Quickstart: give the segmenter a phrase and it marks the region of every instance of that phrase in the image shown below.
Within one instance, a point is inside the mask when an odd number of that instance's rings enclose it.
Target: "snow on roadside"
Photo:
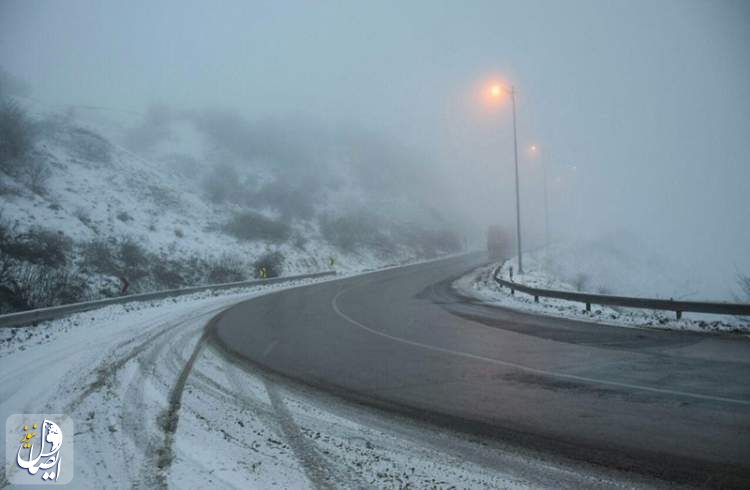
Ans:
[[[219,293],[206,292],[151,302],[140,302],[110,306],[43,323],[35,327],[0,328],[4,340],[0,344],[0,419],[4,420],[12,413],[66,413],[72,417],[76,426],[76,451],[87,457],[76,458],[76,488],[100,488],[104,480],[153,487],[158,481],[154,463],[163,440],[160,418],[169,405],[168,396],[192,350],[202,335],[206,322],[223,309],[235,303],[271,291],[321,280],[307,279],[286,283],[223,291]],[[4,472],[0,476],[0,488],[4,483]]]
[[[252,297],[261,292],[302,284],[316,282],[316,279],[304,279],[296,281],[278,284],[229,289],[217,291],[209,290],[181,296],[149,301],[140,301],[111,305],[87,311],[72,314],[59,319],[41,322],[37,325],[0,328],[0,358],[15,352],[22,352],[36,345],[41,345],[56,341],[65,334],[72,333],[76,336],[95,333],[104,328],[110,328],[110,324],[120,322],[125,319],[137,321],[141,318],[152,318],[155,313],[163,312],[170,314],[178,311],[182,308],[203,304],[217,298],[225,298],[231,303],[239,301],[245,296]]]
[[[590,312],[586,312],[584,304],[560,299],[540,297],[538,303],[534,302],[533,296],[517,291],[513,296],[508,289],[500,286],[492,279],[492,274],[499,264],[495,264],[481,267],[453,282],[453,286],[457,291],[464,295],[492,305],[540,314],[617,326],[718,333],[750,333],[750,319],[726,316],[684,313],[682,319],[677,320],[673,311],[635,309],[592,304]],[[578,291],[575,287],[545,272],[543,268],[543,261],[538,259],[535,254],[524,254],[524,275],[519,275],[515,266],[514,282],[533,287],[569,291]],[[507,280],[510,276],[510,269],[516,262],[506,261],[500,269],[500,276]]]
[[[316,404],[314,398],[303,398],[260,372],[250,372],[232,364],[212,348],[203,348],[185,385],[171,464],[164,473],[157,464],[164,449],[163,418],[169,407],[169,394],[198,342],[207,321],[227,306],[271,291],[321,281],[313,278],[288,283],[217,292],[206,292],[155,301],[113,305],[29,327],[0,329],[0,419],[13,413],[41,411],[70,414],[76,425],[75,487],[98,488],[105,482],[150,487],[165,485],[178,488],[217,484],[221,487],[282,488],[400,488],[408,482],[419,487],[450,488],[469,484],[473,488],[529,488],[516,478],[499,471],[468,463],[456,464],[455,458],[424,448],[414,447],[394,434],[375,430],[332,413],[328,403]]]
[[[495,440],[464,434],[345,401],[251,367],[236,365],[210,345],[200,344],[206,323],[225,307],[268,292],[331,279],[309,279],[214,293],[208,292],[157,301],[115,305],[26,328],[0,329],[6,340],[0,344],[0,420],[13,413],[66,413],[75,420],[75,488],[125,487],[166,488],[230,487],[251,488],[580,488],[623,487],[621,477],[601,469],[572,467]],[[167,414],[174,405],[171,394],[194,352],[198,353],[181,392],[176,430],[169,438]],[[0,487],[7,485],[4,472],[0,472]]]

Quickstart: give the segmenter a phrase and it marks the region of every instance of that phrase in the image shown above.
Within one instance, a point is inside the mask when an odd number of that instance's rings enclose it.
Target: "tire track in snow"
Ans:
[[[250,411],[268,427],[276,427],[290,447],[295,458],[300,464],[308,480],[315,488],[322,489],[337,488],[344,482],[348,488],[362,488],[366,486],[363,482],[353,481],[351,475],[335,465],[321,454],[316,444],[304,433],[304,429],[297,423],[296,418],[289,410],[281,392],[282,389],[269,374],[261,372],[250,373],[241,367],[235,365],[219,349],[216,353],[228,363],[226,373],[227,379],[233,387],[243,407]],[[250,376],[257,378],[261,383],[268,398],[265,402],[259,400],[257,396],[251,393],[246,385]],[[329,431],[332,427],[318,419],[310,420],[320,426],[324,424]]]
[[[166,477],[169,469],[174,459],[174,439],[179,420],[179,413],[181,406],[184,387],[196,361],[203,349],[208,334],[207,330],[204,330],[194,348],[190,357],[180,373],[178,378],[173,388],[170,393],[168,409],[161,415],[160,425],[164,433],[164,439],[163,446],[155,451],[155,463],[158,470],[157,480],[160,488],[168,488]]]
[[[151,421],[156,428],[163,429],[164,412],[156,412],[145,402],[144,391],[148,383],[162,383],[167,386],[172,386],[172,379],[167,379],[173,371],[168,369],[170,357],[175,357],[175,363],[181,366],[184,361],[176,350],[200,335],[204,325],[201,321],[227,308],[227,303],[202,311],[195,311],[178,316],[169,320],[158,323],[146,331],[147,336],[138,335],[117,344],[104,357],[111,360],[103,362],[95,369],[95,379],[87,385],[77,397],[66,405],[66,413],[79,413],[84,403],[94,395],[108,396],[107,392],[117,390],[118,376],[132,361],[137,362],[135,375],[128,381],[120,399],[124,401],[120,404],[108,404],[114,410],[98,415],[117,420],[120,428],[144,459],[143,468],[124,465],[116,470],[127,472],[128,481],[139,481],[147,487],[166,486],[163,474],[153,461],[158,461],[164,451],[166,437],[162,438],[152,435],[150,430],[144,430],[144,426]],[[105,451],[114,449],[98,442],[96,438],[91,442]],[[186,329],[176,340],[169,334],[180,328]],[[117,449],[123,451],[124,460],[129,459],[122,441]],[[172,348],[167,355],[162,355],[171,344]],[[157,364],[161,364],[161,372],[157,372]],[[102,459],[101,464],[107,466],[106,461]]]
[[[285,438],[304,470],[306,475],[315,488],[322,490],[334,489],[336,481],[325,463],[319,455],[313,444],[309,443],[295,422],[276,386],[263,376],[263,382],[272,405],[275,411],[279,426],[284,434]]]
[[[263,382],[275,413],[275,423],[280,427],[289,446],[302,466],[308,479],[315,488],[322,490],[334,489],[336,480],[318,453],[315,447],[309,443],[295,422],[293,417],[287,408],[281,395],[274,384],[263,377]],[[154,461],[157,472],[156,484],[161,488],[168,488],[167,475],[175,456],[174,451],[174,443],[179,421],[179,414],[182,403],[182,398],[187,381],[205,345],[211,326],[222,315],[217,315],[205,329],[180,373],[176,382],[170,393],[168,407],[160,417],[159,425],[164,433],[163,445],[154,452]]]
[[[199,314],[192,313],[181,317],[176,320],[167,321],[159,324],[151,330],[156,332],[149,336],[144,340],[129,350],[127,354],[123,355],[115,360],[102,363],[96,370],[96,379],[85,387],[82,393],[65,407],[66,413],[75,413],[84,400],[104,387],[107,386],[119,370],[123,368],[127,363],[154,346],[155,341],[188,322],[212,315],[226,308],[226,306],[222,306]],[[119,344],[113,351],[113,355],[116,350],[134,343],[133,339]]]

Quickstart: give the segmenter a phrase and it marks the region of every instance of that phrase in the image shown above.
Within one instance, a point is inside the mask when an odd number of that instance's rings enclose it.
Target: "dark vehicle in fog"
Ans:
[[[509,257],[511,244],[511,237],[507,230],[501,226],[493,225],[488,228],[487,233],[487,249],[490,259],[497,259]]]

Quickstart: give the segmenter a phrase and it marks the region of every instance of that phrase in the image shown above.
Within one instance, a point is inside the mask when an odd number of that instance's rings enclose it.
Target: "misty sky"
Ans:
[[[517,86],[523,213],[529,244],[538,243],[542,229],[540,157],[530,158],[525,148],[538,143],[550,177],[551,222],[555,237],[590,236],[616,229],[630,230],[687,266],[702,270],[711,281],[750,267],[750,3],[742,1],[582,1],[574,2],[428,1],[212,2],[164,1],[0,1],[0,66],[30,83],[33,96],[48,103],[94,105],[143,113],[154,102],[186,109],[217,107],[237,111],[251,121],[266,117],[303,118],[328,126],[353,125],[384,133],[424,155],[424,170],[440,175],[451,192],[441,198],[481,225],[496,220],[512,224],[512,128],[508,104],[489,109],[479,95],[484,84],[495,77]]]

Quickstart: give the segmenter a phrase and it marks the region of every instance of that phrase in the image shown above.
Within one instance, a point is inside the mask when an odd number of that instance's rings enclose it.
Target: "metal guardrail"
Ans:
[[[122,304],[131,302],[155,300],[185,295],[210,290],[221,290],[259,285],[270,284],[302,279],[315,278],[336,275],[335,270],[316,273],[272,278],[201,286],[122,296],[98,300],[51,307],[0,315],[0,327],[14,327],[26,325],[42,321],[60,318],[71,314],[90,310],[114,304]]]
[[[682,317],[682,312],[708,313],[741,316],[750,316],[750,304],[742,303],[713,302],[699,301],[676,301],[672,299],[660,299],[594,294],[536,288],[505,280],[498,277],[500,266],[498,266],[493,273],[493,279],[499,284],[510,289],[512,294],[517,290],[533,296],[536,303],[540,297],[547,297],[585,303],[587,311],[591,311],[591,304],[596,304],[658,310],[674,311],[678,320]]]

